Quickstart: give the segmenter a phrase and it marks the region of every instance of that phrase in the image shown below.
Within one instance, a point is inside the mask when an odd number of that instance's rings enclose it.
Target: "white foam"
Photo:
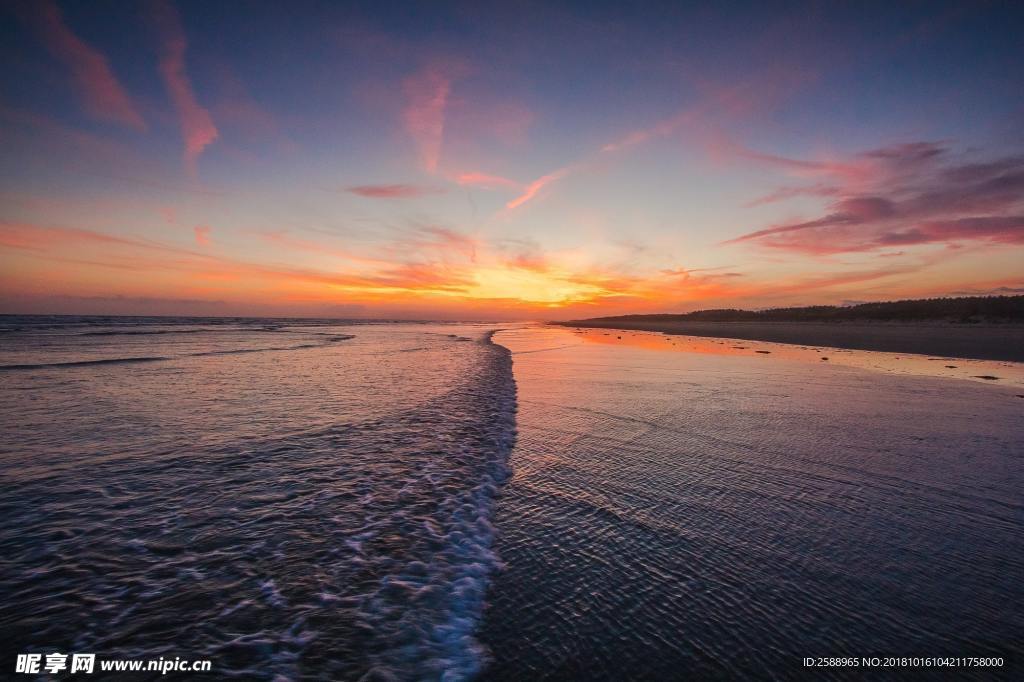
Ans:
[[[503,567],[492,548],[496,531],[491,521],[495,497],[500,487],[511,475],[507,459],[515,438],[515,390],[509,350],[492,343],[489,333],[481,342],[488,356],[475,385],[464,398],[479,403],[475,437],[454,445],[453,467],[462,464],[476,479],[446,491],[448,497],[437,507],[446,511],[433,518],[424,518],[416,526],[424,540],[440,542],[441,551],[406,563],[380,578],[377,590],[365,598],[359,609],[362,618],[370,625],[379,649],[370,655],[372,668],[363,679],[439,679],[453,682],[471,678],[481,671],[487,654],[475,637],[484,609],[486,591],[491,575]],[[405,485],[410,493],[423,481],[413,480]],[[424,474],[424,480],[434,483],[429,471]]]

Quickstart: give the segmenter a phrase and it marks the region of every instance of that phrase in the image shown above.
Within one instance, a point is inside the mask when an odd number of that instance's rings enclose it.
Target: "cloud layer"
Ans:
[[[437,173],[444,137],[447,106],[453,83],[458,72],[440,65],[430,65],[409,77],[402,83],[402,89],[406,102],[401,115],[406,132],[414,141],[422,168],[429,173]]]
[[[918,142],[880,148],[838,161],[810,162],[749,152],[748,157],[818,181],[810,185],[785,187],[750,203],[758,206],[803,195],[832,197],[825,213],[808,219],[785,222],[744,234],[729,243],[749,243],[780,250],[812,254],[829,254],[875,251],[890,247],[936,244],[954,246],[966,241],[1024,245],[1024,156],[1011,156],[980,162],[957,161],[946,146],[936,143]]]
[[[108,60],[99,50],[80,39],[66,24],[58,6],[50,0],[36,0],[38,1],[16,6],[26,19],[35,26],[48,50],[68,68],[85,109],[93,118],[119,124],[142,131],[147,127],[134,102],[111,70]]]
[[[218,138],[218,131],[208,110],[198,102],[186,71],[185,57],[187,48],[187,41],[177,11],[168,1],[159,0],[153,4],[154,20],[160,34],[159,55],[159,70],[178,116],[184,142],[184,158],[187,170],[195,174],[197,161],[204,149]]]
[[[349,187],[347,191],[362,197],[377,199],[401,199],[414,198],[444,193],[443,188],[408,184],[383,184],[381,185],[362,185]]]

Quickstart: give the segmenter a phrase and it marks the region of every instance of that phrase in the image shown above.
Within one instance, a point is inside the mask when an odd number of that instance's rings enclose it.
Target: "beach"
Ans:
[[[700,338],[684,349],[683,338],[636,332],[606,334],[549,327],[498,332],[495,341],[511,349],[518,394],[517,442],[510,459],[513,474],[496,506],[497,552],[506,567],[493,582],[479,639],[493,652],[484,680],[799,679],[857,679],[872,675],[909,680],[942,678],[947,672],[912,667],[869,671],[838,667],[807,671],[803,657],[885,655],[929,656],[948,651],[1004,658],[1002,668],[958,668],[958,679],[1014,679],[1022,660],[1019,574],[1024,567],[1020,458],[1024,448],[1024,391],[992,382],[940,376],[948,363],[921,361],[923,375],[895,374],[879,354],[848,351],[843,365],[834,350],[789,357],[775,344],[732,343]]]
[[[666,334],[764,341],[780,343],[899,353],[908,353],[956,358],[968,358],[1024,362],[1024,324],[962,324],[943,322],[776,322],[767,321],[745,322],[639,320],[609,318],[552,323],[570,327],[639,330],[661,332]]]
[[[592,682],[1024,680],[1024,2],[345,2],[260,2],[12,0],[2,24],[0,237],[0,596],[0,678],[271,682]]]
[[[962,679],[1014,679],[1022,659],[1024,530],[1020,491],[1024,486],[1024,364],[990,360],[957,360],[710,338],[525,324],[367,323],[329,320],[22,317],[2,320],[0,412],[8,439],[1,449],[0,546],[4,653],[89,651],[105,659],[155,658],[168,652],[211,661],[217,676],[270,680],[598,680],[799,678],[805,656],[975,656],[1003,660],[999,667],[957,669]],[[845,679],[846,669],[820,669],[819,679]],[[919,679],[921,671],[905,667],[886,678]]]

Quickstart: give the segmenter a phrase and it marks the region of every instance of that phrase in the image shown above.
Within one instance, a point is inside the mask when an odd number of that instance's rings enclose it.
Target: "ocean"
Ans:
[[[1003,667],[956,669],[957,678],[1012,678],[1024,655],[1024,401],[1014,383],[872,369],[873,355],[846,351],[849,360],[791,357],[774,344],[680,347],[648,333],[582,332],[536,325],[390,323],[320,320],[6,316],[0,319],[0,464],[0,613],[5,661],[26,652],[94,652],[111,658],[207,657],[219,678],[268,679],[464,680],[791,679],[806,675],[805,657],[1002,657]],[[949,671],[893,668],[890,679],[949,675]],[[818,679],[848,679],[850,669],[813,670]],[[1005,363],[987,371],[1010,376],[1021,367]]]

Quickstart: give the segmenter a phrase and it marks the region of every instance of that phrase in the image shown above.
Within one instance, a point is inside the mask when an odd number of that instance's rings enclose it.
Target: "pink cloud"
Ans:
[[[794,175],[803,177],[836,176],[850,180],[866,179],[870,177],[870,167],[866,164],[844,163],[832,161],[809,161],[789,158],[777,155],[762,153],[738,146],[732,149],[738,155],[748,159],[779,167]]]
[[[823,215],[808,219],[791,221],[752,231],[725,243],[754,243],[771,248],[819,255],[880,250],[892,246],[940,244],[955,248],[962,241],[1014,244],[1024,243],[1024,157],[1007,157],[979,163],[955,163],[948,160],[946,148],[932,143],[908,143],[872,150],[835,162],[802,161],[767,155],[750,155],[754,158],[813,173],[828,175],[836,182],[820,194],[834,196]],[[787,199],[787,192],[781,189],[773,199]]]
[[[778,168],[793,176],[822,179],[832,183],[842,183],[845,192],[851,191],[857,186],[864,187],[876,185],[884,181],[895,181],[910,175],[919,175],[933,168],[945,152],[944,148],[936,143],[924,142],[904,143],[867,151],[843,159],[830,158],[806,160],[759,152],[732,141],[719,139],[716,145],[716,151]],[[821,184],[806,188],[783,188],[771,200],[778,200],[806,194],[825,196],[843,193],[834,186]]]
[[[177,112],[185,145],[184,155],[186,166],[192,174],[196,173],[196,162],[206,147],[218,138],[218,131],[208,110],[198,103],[186,71],[185,55],[187,47],[187,41],[175,8],[165,0],[158,0],[153,4],[156,23],[162,36],[159,48],[159,70]]]
[[[462,257],[471,262],[476,262],[477,252],[481,245],[477,239],[448,228],[430,225],[418,227],[412,238],[399,242],[399,246],[401,250],[417,252],[424,251],[433,251],[445,256],[449,254],[454,254]]]
[[[823,230],[813,229],[806,232],[775,233],[756,240],[757,245],[784,251],[823,256],[847,253],[874,252],[893,247],[929,245],[943,245],[950,249],[960,249],[962,242],[984,243],[1020,246],[1024,244],[1024,215],[1018,216],[981,216],[903,224],[896,223],[887,228],[871,225],[864,227],[836,227]],[[879,253],[878,256],[894,256],[890,253]]]
[[[474,281],[470,273],[457,266],[449,266],[442,262],[400,262],[369,259],[334,251],[322,245],[292,238],[282,232],[260,235],[276,246],[338,256],[373,267],[373,271],[361,273],[326,272],[298,267],[267,265],[218,257],[204,252],[82,229],[19,223],[0,222],[0,247],[44,253],[53,261],[122,269],[188,273],[189,277],[197,276],[224,279],[243,277],[258,278],[289,286],[304,283],[361,288],[430,291],[461,292]],[[472,259],[475,242],[470,238],[443,228],[423,228],[417,238],[429,247],[443,251],[453,250]],[[79,256],[84,248],[94,253],[85,260]]]
[[[978,217],[922,222],[911,228],[880,234],[877,242],[886,245],[904,245],[963,240],[985,240],[993,242],[1012,244],[1024,244],[1024,214],[1014,216]]]
[[[126,247],[179,256],[206,257],[201,253],[148,240],[119,236],[87,229],[41,225],[19,222],[0,222],[0,246],[33,251],[46,251],[72,248],[76,250],[86,246]]]
[[[208,246],[212,244],[212,241],[210,236],[212,231],[209,226],[196,226],[194,229],[195,241],[200,246]]]
[[[354,186],[347,189],[348,192],[367,198],[382,199],[400,199],[413,198],[444,193],[443,188],[403,184],[386,184],[382,185],[368,185]]]
[[[465,172],[456,176],[455,180],[457,184],[464,186],[470,186],[491,189],[502,187],[521,189],[522,185],[515,181],[503,177],[477,172]]]
[[[892,202],[880,197],[852,197],[837,201],[832,206],[832,212],[825,216],[814,220],[786,224],[755,231],[730,241],[735,242],[748,241],[774,235],[831,226],[851,225],[880,220],[894,216],[896,212]]]
[[[69,69],[86,111],[95,118],[127,126],[142,131],[146,129],[146,124],[132,100],[111,70],[108,60],[102,53],[76,36],[66,24],[58,7],[52,0],[38,0],[18,6],[30,22],[36,26],[48,50]]]
[[[672,134],[682,127],[698,119],[701,113],[700,108],[697,107],[683,110],[674,115],[662,120],[647,128],[635,130],[601,147],[601,152],[610,153],[622,151],[660,137],[664,137]]]
[[[840,189],[836,187],[822,184],[817,184],[812,186],[783,187],[756,198],[744,204],[744,207],[749,208],[767,204],[775,203],[798,197],[807,196],[827,197],[839,194]]]
[[[524,188],[523,193],[506,204],[506,209],[511,210],[517,208],[531,200],[546,186],[563,178],[571,172],[572,167],[566,167],[543,176],[530,183]]]
[[[743,118],[766,110],[773,101],[811,79],[812,75],[800,69],[790,68],[760,74],[740,82],[706,89],[705,94],[692,104],[649,126],[634,130],[602,146],[588,157],[543,176],[526,186],[522,194],[505,205],[507,210],[515,209],[531,200],[546,186],[569,175],[596,164],[603,158],[661,138],[669,137],[684,129],[705,133],[717,126],[721,120]]]
[[[813,79],[814,74],[800,68],[788,67],[779,67],[734,83],[709,85],[700,83],[703,95],[691,105],[649,126],[635,130],[603,146],[600,152],[607,153],[619,152],[650,141],[672,135],[683,129],[690,128],[705,132],[717,126],[723,119],[742,119],[752,115],[761,114],[783,95]]]
[[[446,109],[452,86],[453,78],[447,71],[439,66],[433,65],[404,80],[402,87],[406,102],[402,115],[405,130],[415,143],[422,167],[428,172],[435,173],[438,167],[444,138]]]

